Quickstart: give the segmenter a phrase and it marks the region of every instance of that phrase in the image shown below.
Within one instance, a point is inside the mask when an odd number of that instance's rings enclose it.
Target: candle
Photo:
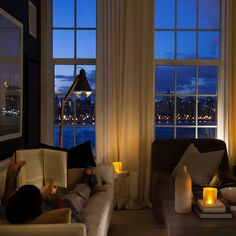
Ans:
[[[115,173],[118,173],[122,172],[122,162],[112,162],[114,169]]]
[[[217,188],[211,187],[204,187],[203,190],[203,203],[208,205],[212,205],[216,202],[217,198]]]

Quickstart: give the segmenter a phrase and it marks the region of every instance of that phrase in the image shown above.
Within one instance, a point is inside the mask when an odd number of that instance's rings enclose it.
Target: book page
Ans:
[[[17,187],[21,187],[23,185],[28,184],[32,184],[40,188],[41,187],[43,186],[43,153],[42,149],[30,149],[28,150],[20,150],[16,151],[16,161],[25,160],[26,164],[22,167],[18,174],[17,181]]]
[[[44,151],[44,176],[46,183],[49,179],[53,179],[54,181],[55,186],[62,187],[67,187],[67,152],[54,150],[48,149],[45,148]]]

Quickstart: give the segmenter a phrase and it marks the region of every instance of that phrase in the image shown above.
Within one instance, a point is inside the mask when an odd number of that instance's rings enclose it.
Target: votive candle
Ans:
[[[203,203],[209,205],[211,205],[215,203],[217,199],[217,188],[211,187],[204,187],[203,190]]]

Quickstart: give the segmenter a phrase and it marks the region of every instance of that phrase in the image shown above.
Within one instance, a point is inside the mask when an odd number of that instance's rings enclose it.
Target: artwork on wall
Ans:
[[[17,20],[1,8],[0,9],[0,75],[0,141],[2,141],[20,137],[22,136],[22,93],[23,85],[22,87],[23,73],[23,25]]]
[[[34,4],[30,1],[29,2],[29,6],[28,4],[29,8],[29,34],[36,38],[37,38],[37,9]]]

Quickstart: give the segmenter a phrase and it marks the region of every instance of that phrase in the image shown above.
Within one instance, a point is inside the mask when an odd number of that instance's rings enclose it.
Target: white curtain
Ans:
[[[125,169],[130,170],[130,187],[129,191],[130,201],[129,206],[132,208],[140,207],[148,203],[151,161],[151,144],[153,140],[154,122],[154,0],[97,0],[97,67],[96,90],[96,158],[98,163],[110,163],[113,161],[122,161]]]
[[[235,120],[236,116],[236,23],[235,25],[236,19],[236,0],[227,0],[226,3],[226,56],[224,61],[225,63],[225,69],[226,73],[225,76],[226,86],[225,95],[227,111],[224,113],[227,114],[226,121],[226,137],[225,139],[228,144],[228,152],[229,156],[230,164],[236,164],[236,124]]]

